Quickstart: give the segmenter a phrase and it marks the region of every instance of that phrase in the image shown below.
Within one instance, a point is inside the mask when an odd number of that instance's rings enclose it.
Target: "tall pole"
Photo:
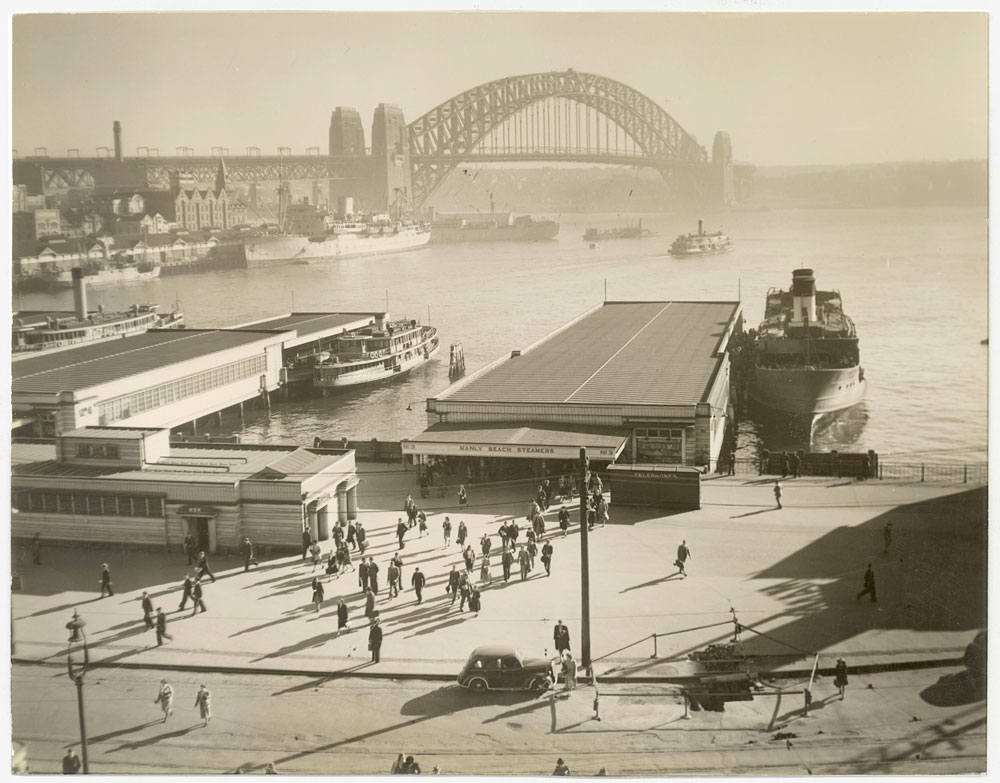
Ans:
[[[582,662],[583,668],[589,671],[591,667],[590,620],[589,583],[588,513],[587,490],[589,479],[589,462],[585,447],[580,447],[580,522],[581,563],[582,623],[581,633],[582,641]]]
[[[79,717],[81,741],[82,768],[84,774],[88,774],[89,770],[88,764],[87,741],[85,722],[83,695],[83,675],[74,677],[77,688]]]

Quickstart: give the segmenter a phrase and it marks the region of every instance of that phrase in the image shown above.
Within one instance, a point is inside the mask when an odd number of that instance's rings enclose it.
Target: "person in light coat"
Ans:
[[[165,679],[161,679],[158,694],[154,702],[160,704],[163,712],[163,722],[166,722],[167,718],[174,712],[172,707],[174,694],[172,688]]]
[[[208,725],[211,719],[211,695],[206,686],[202,684],[196,696],[195,706],[199,708],[201,717],[204,721],[204,726]]]

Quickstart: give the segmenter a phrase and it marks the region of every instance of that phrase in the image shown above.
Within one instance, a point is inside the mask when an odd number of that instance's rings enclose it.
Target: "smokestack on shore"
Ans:
[[[122,160],[122,150],[121,127],[121,122],[116,120],[113,124],[114,144],[114,153],[116,161],[121,162]]]
[[[74,313],[77,320],[86,320],[88,316],[84,273],[82,268],[76,267],[71,270],[74,301]]]

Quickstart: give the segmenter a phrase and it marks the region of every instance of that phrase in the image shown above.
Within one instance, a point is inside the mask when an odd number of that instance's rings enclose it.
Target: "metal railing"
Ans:
[[[879,459],[876,473],[871,479],[928,482],[967,483],[984,483],[988,481],[988,463],[968,463],[896,462]],[[739,476],[760,475],[773,477],[781,474],[761,473],[758,459],[736,459],[733,475]],[[708,472],[724,475],[730,474],[728,461],[720,460],[711,462]],[[802,464],[799,476],[811,476],[808,464]]]

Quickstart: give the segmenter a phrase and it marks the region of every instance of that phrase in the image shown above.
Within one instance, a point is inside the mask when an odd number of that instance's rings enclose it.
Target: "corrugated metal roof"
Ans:
[[[139,440],[149,434],[159,432],[161,428],[155,428],[98,426],[88,426],[65,433],[61,437],[70,437],[94,439]]]
[[[373,318],[375,313],[294,313],[289,315],[245,326],[237,327],[241,330],[283,330],[296,329],[300,337],[305,335],[327,330],[336,330],[355,323],[360,319],[367,317]]]
[[[452,392],[440,396],[441,400],[516,403],[566,403],[632,405],[694,405],[703,400],[722,358],[718,353],[721,339],[738,311],[739,302],[610,302],[574,324]]]
[[[54,393],[77,390],[158,369],[224,350],[250,344],[265,337],[259,333],[230,330],[165,330],[148,332],[116,340],[83,345],[68,351],[41,354],[12,363],[12,395],[28,393]]]
[[[583,437],[588,447],[618,448],[631,431],[627,428],[572,426],[561,427],[550,424],[530,424],[526,426],[479,426],[471,424],[435,424],[409,441],[424,443],[494,443],[499,445],[580,446]]]
[[[299,448],[298,450],[283,456],[266,465],[264,472],[271,474],[278,474],[300,480],[321,470],[341,459],[342,455],[317,455],[304,448]],[[265,475],[259,477],[268,478],[271,476]]]

